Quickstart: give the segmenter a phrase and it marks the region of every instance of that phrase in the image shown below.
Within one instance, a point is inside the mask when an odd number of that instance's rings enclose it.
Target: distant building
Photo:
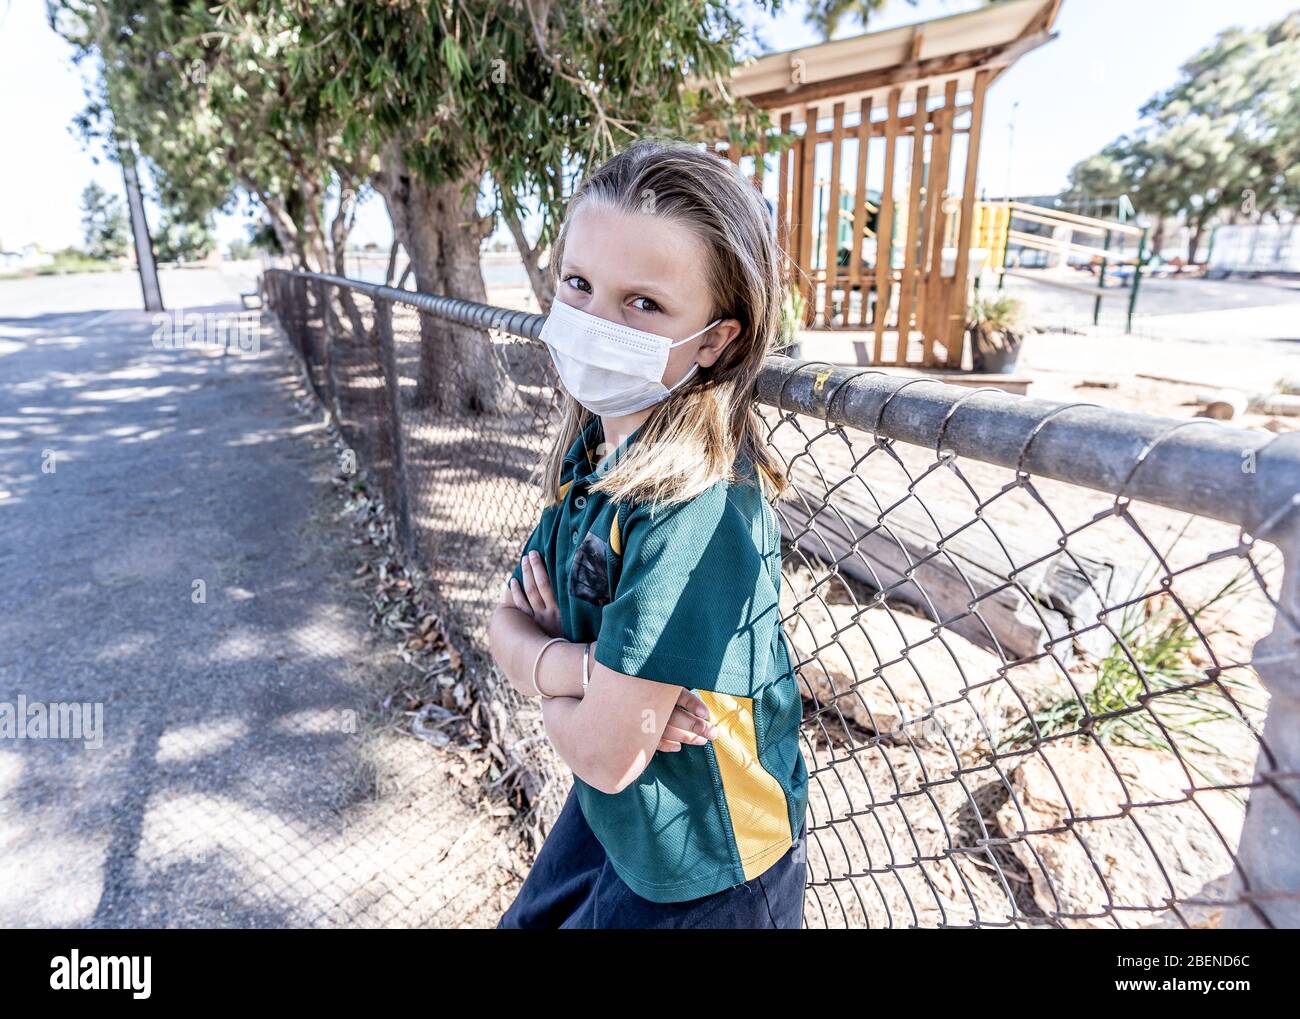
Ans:
[[[15,251],[6,250],[0,251],[0,270],[9,273],[25,271],[54,263],[53,256],[45,252],[38,244],[30,243]]]

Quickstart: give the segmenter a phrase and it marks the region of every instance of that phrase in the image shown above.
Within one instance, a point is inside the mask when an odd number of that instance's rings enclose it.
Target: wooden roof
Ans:
[[[803,123],[805,108],[815,104],[819,116],[830,116],[833,104],[842,101],[851,110],[863,96],[879,97],[895,86],[902,88],[902,101],[909,101],[919,86],[929,84],[932,95],[955,76],[960,91],[972,88],[976,70],[992,66],[995,77],[1025,53],[1057,37],[1052,31],[1061,0],[1005,0],[977,10],[920,23],[765,55],[736,67],[728,86],[735,95],[745,97],[771,112],[775,121],[780,113],[791,112],[793,125]]]

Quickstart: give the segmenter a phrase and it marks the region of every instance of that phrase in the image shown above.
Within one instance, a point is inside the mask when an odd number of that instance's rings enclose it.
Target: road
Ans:
[[[0,737],[0,801],[0,926],[493,926],[516,878],[495,820],[456,783],[432,745],[373,726],[377,700],[402,666],[370,629],[364,596],[351,582],[360,557],[331,481],[335,455],[318,420],[294,406],[292,361],[273,335],[257,333],[257,353],[156,349],[159,321],[137,310],[138,283],[127,273],[0,282],[0,565],[5,572],[0,617]],[[195,270],[163,274],[169,308],[231,319],[247,277]],[[15,737],[20,702],[31,719],[40,706],[87,705],[82,738]]]
[[[1100,329],[1092,326],[1093,299],[1088,295],[1047,286],[1043,283],[1007,277],[1008,290],[1026,301],[1027,323],[1058,332],[1045,334],[1046,342],[1035,342],[1032,367],[1082,371],[1108,365],[1117,372],[1144,372],[1243,388],[1252,392],[1270,389],[1281,377],[1300,377],[1300,280],[1236,279],[1225,280],[1156,278],[1142,280],[1131,334],[1124,334],[1127,292],[1108,288]],[[1070,283],[1088,285],[1090,278],[1079,272],[1065,277]]]

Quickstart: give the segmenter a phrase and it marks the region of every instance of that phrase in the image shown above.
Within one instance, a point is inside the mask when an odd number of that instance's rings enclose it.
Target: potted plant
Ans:
[[[798,284],[793,284],[788,287],[782,305],[777,351],[796,359],[800,356],[799,330],[802,328],[805,302]]]
[[[977,292],[970,306],[966,330],[971,346],[973,371],[977,373],[1008,373],[1015,370],[1024,335],[1020,327],[1023,315],[1023,301],[1004,293],[997,293],[987,298]]]

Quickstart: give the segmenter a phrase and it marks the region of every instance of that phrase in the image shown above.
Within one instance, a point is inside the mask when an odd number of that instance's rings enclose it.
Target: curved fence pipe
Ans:
[[[878,433],[888,438],[932,448],[942,433],[943,445],[957,455],[1062,481],[1236,524],[1262,538],[1259,527],[1271,521],[1281,527],[1286,521],[1273,518],[1300,489],[1300,436],[1233,427],[1213,419],[1179,420],[992,392],[967,400],[970,389],[933,379],[914,386],[915,378],[774,356],[768,358],[757,388],[759,399],[779,408]]]

